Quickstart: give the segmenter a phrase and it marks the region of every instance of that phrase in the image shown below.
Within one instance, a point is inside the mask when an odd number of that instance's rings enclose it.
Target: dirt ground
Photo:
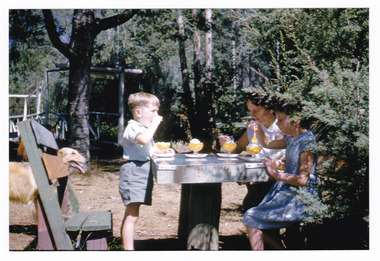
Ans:
[[[70,181],[74,188],[82,211],[86,212],[111,210],[113,219],[113,248],[117,251],[120,246],[120,225],[125,211],[118,191],[119,169],[123,162],[121,158],[110,157],[106,158],[95,156],[91,163],[91,170],[85,174],[75,173],[70,176]],[[181,185],[177,184],[164,185],[154,183],[152,206],[141,206],[140,211],[140,217],[136,229],[136,249],[147,250],[159,248],[161,244],[164,250],[173,247],[164,244],[173,244],[177,238],[180,203]],[[223,183],[222,188],[222,206],[219,231],[220,249],[249,249],[249,244],[245,234],[245,228],[241,221],[242,217],[241,204],[246,192],[246,187],[233,183]],[[36,238],[37,230],[36,222],[26,205],[10,203],[9,208],[9,250],[35,250],[37,242]]]

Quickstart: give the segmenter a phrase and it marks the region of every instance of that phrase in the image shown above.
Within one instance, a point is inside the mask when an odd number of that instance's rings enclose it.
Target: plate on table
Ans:
[[[262,163],[263,161],[262,159],[249,157],[241,157],[241,159],[242,159],[249,162]]]
[[[227,158],[234,158],[238,156],[240,154],[232,154],[222,153],[218,153],[216,154],[220,157]]]
[[[171,153],[154,153],[153,156],[160,158],[169,158],[174,157],[175,154]]]
[[[185,154],[186,157],[193,158],[203,158],[207,156],[209,154]]]

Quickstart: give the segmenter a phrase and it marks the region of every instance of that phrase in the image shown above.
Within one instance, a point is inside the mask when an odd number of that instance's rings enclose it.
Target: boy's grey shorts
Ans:
[[[146,205],[151,205],[152,201],[153,178],[150,166],[150,161],[129,161],[123,165],[120,170],[119,191],[125,206],[131,203],[140,202]]]

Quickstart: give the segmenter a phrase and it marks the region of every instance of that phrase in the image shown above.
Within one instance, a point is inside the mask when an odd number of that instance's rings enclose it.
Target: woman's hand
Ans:
[[[219,135],[218,137],[220,145],[221,145],[227,141],[230,140],[230,137],[226,135]]]
[[[247,127],[254,132],[257,132],[259,128],[259,123],[255,121],[251,121],[249,122]]]

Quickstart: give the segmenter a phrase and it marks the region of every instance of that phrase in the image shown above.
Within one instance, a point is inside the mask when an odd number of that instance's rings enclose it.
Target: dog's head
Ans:
[[[83,173],[85,173],[87,168],[87,161],[77,150],[70,148],[65,147],[58,150],[57,155],[61,157],[62,157],[64,164],[68,166],[68,167],[75,168],[79,170]]]

